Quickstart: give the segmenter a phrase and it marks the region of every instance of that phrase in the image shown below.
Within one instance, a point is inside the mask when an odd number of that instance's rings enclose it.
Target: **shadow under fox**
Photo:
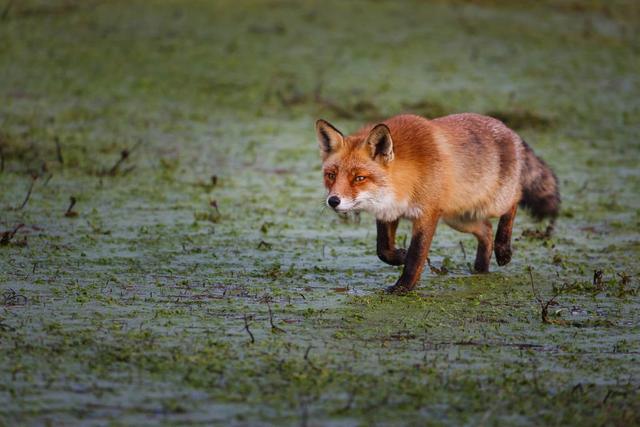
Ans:
[[[382,261],[392,265],[405,265],[400,278],[387,291],[402,293],[414,288],[420,278],[437,224],[440,219],[456,230],[473,234],[479,240],[474,267],[477,272],[487,272],[494,251],[498,265],[506,265],[511,259],[511,233],[518,205],[527,208],[536,219],[550,218],[553,222],[558,214],[560,202],[557,179],[551,170],[516,133],[496,119],[476,114],[465,113],[430,120],[414,115],[398,115],[374,126],[366,126],[348,137],[324,120],[316,121],[316,132],[323,160],[324,184],[328,191],[326,202],[335,212],[368,211],[377,219],[377,254]],[[413,222],[412,240],[407,250],[395,247],[395,235],[398,224],[402,217]],[[499,221],[494,240],[490,219],[498,217]]]

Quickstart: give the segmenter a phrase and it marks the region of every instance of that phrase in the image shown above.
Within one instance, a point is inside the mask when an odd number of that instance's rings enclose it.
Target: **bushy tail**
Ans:
[[[553,229],[553,225],[558,215],[561,201],[558,186],[557,178],[554,173],[544,161],[535,155],[532,149],[523,141],[525,153],[521,174],[522,197],[519,204],[530,212],[534,219],[539,221],[549,217],[550,221],[549,232]]]

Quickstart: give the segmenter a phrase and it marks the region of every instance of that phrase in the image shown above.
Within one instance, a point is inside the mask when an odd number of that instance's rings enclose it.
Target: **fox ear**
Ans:
[[[317,138],[322,154],[323,160],[327,158],[332,153],[339,149],[343,145],[344,141],[343,134],[327,121],[321,119],[317,121],[315,126]]]
[[[365,142],[365,143],[369,150],[372,159],[381,161],[385,164],[390,162],[394,159],[393,144],[389,128],[384,124],[377,124],[370,132]]]

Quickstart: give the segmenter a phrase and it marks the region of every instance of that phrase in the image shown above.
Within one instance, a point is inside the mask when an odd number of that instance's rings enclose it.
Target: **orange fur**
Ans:
[[[414,115],[395,116],[375,126],[366,126],[350,136],[343,136],[335,127],[320,119],[315,126],[322,153],[325,184],[328,191],[328,203],[338,212],[365,210],[373,214],[378,221],[380,258],[388,262],[387,257],[400,264],[394,242],[381,243],[380,233],[395,236],[395,228],[388,230],[384,227],[395,227],[402,217],[414,222],[413,239],[427,248],[409,248],[403,274],[392,290],[411,289],[419,277],[437,223],[440,218],[457,230],[473,233],[478,239],[479,245],[476,267],[479,271],[487,271],[492,248],[490,218],[511,215],[502,222],[508,230],[499,231],[500,235],[509,237],[516,206],[523,200],[523,190],[529,190],[535,214],[535,204],[544,199],[548,212],[555,216],[559,200],[555,176],[530,150],[516,133],[494,118],[475,114],[458,114],[430,120]],[[503,259],[510,250],[501,242]],[[538,191],[535,184],[542,184],[546,192]]]

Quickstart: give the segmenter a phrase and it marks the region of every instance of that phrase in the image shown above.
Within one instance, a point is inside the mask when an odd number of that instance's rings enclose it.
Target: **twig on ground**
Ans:
[[[76,217],[78,216],[78,212],[72,210],[75,205],[77,201],[75,197],[74,196],[70,196],[70,203],[68,208],[64,215],[66,216],[64,217]]]
[[[21,210],[25,207],[29,200],[35,183],[38,178],[38,175],[34,172],[31,176],[32,179],[27,193],[23,202],[17,210]]]
[[[0,245],[8,245],[11,240],[15,235],[20,228],[24,227],[24,224],[21,223],[14,227],[14,229],[9,231],[6,231],[2,233],[2,237],[0,239]]]
[[[555,219],[551,219],[548,225],[544,231],[539,230],[535,229],[526,229],[522,231],[522,236],[534,239],[540,239],[545,240],[551,238],[552,235],[555,228]]]
[[[617,276],[620,277],[620,284],[623,286],[625,286],[629,284],[631,280],[632,276],[627,274],[626,272],[621,272],[623,273],[616,273]]]
[[[350,389],[349,392],[346,404],[341,408],[337,411],[340,413],[346,412],[350,410],[352,407],[355,400],[356,394],[356,389]]]
[[[118,160],[106,174],[110,176],[115,176],[119,170],[122,164],[129,158],[131,153],[137,149],[142,142],[140,139],[131,149],[123,149],[120,154],[120,158]],[[125,171],[125,173],[127,172],[129,171]]]
[[[541,308],[541,319],[543,323],[548,324],[565,324],[566,322],[560,319],[550,319],[548,315],[548,310],[549,306],[553,304],[559,293],[555,295],[549,300],[545,302],[541,299],[535,288],[534,283],[532,272],[532,268],[529,266],[528,270],[530,278],[530,282],[533,294]]]
[[[555,224],[556,220],[555,218],[552,218],[549,223],[546,229],[545,230],[545,238],[550,238],[552,235],[555,228]]]
[[[130,153],[128,149],[125,149],[121,151],[119,160],[116,162],[108,172],[108,175],[114,176],[118,170],[121,164],[128,158]]]
[[[210,202],[210,206],[214,209],[217,215],[219,216],[221,215],[220,212],[218,205],[217,200],[211,200]]]
[[[316,371],[320,371],[320,369],[310,360],[309,356],[310,350],[314,347],[311,345],[309,345],[306,350],[304,355],[304,359],[311,368]]]
[[[267,302],[268,309],[269,313],[269,319],[272,331],[272,333],[286,333],[285,329],[280,328],[274,324],[273,315],[269,302]]]
[[[604,289],[603,276],[603,271],[601,270],[594,270],[593,280],[593,284],[594,288],[598,291],[602,291]]]
[[[56,153],[57,159],[62,166],[64,163],[63,154],[62,156],[62,151],[59,139],[57,136],[54,138],[54,142],[56,146]]]
[[[252,333],[249,328],[248,317],[245,313],[244,315],[244,321],[245,329],[249,335],[250,337],[250,341],[252,344],[255,343],[255,339],[253,334]]]
[[[627,392],[623,391],[611,390],[613,389],[608,389],[607,393],[604,398],[602,402],[602,404],[605,404],[610,397],[615,397],[616,395],[625,397],[629,394]]]
[[[436,274],[439,275],[445,275],[449,273],[448,269],[445,267],[438,268],[432,265],[430,260],[428,256],[427,258],[427,263],[429,267],[431,272]]]
[[[267,242],[263,240],[262,240],[258,243],[257,248],[257,249],[266,250],[270,249],[272,248],[272,244]]]
[[[465,262],[467,257],[466,255],[466,251],[464,245],[462,241],[459,241],[459,244],[463,254],[463,258]]]
[[[13,289],[9,289],[3,293],[3,300],[2,305],[7,306],[27,305],[28,299],[26,296],[19,294]]]
[[[309,353],[310,351],[313,347],[312,345],[309,345],[306,350],[304,356],[304,360],[308,360]]]

